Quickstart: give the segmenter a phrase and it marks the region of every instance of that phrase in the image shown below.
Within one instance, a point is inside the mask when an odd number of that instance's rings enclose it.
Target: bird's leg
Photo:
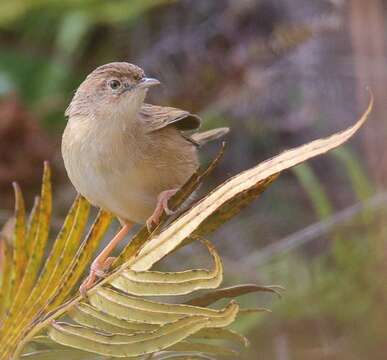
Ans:
[[[109,256],[116,247],[125,237],[128,233],[133,224],[129,223],[126,223],[101,252],[95,259],[92,263],[90,267],[90,271],[87,277],[82,283],[80,287],[80,292],[82,296],[85,296],[87,290],[91,288],[97,279],[97,278],[104,277],[106,272],[110,267],[115,258]]]
[[[168,202],[171,197],[179,190],[177,189],[170,189],[172,190],[167,190],[160,193],[157,198],[157,202],[156,207],[153,213],[148,219],[146,222],[147,227],[150,233],[154,226],[155,226],[159,223],[161,215],[162,215],[163,211],[168,215],[172,215],[175,211],[170,210],[168,206]]]

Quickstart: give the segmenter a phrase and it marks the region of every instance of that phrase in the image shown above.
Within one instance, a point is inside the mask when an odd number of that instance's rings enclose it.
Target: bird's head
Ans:
[[[77,90],[65,114],[70,117],[75,116],[91,116],[104,119],[118,117],[127,117],[138,112],[144,101],[148,88],[161,83],[156,79],[146,77],[143,70],[138,66],[125,62],[113,62],[99,67],[89,74]]]

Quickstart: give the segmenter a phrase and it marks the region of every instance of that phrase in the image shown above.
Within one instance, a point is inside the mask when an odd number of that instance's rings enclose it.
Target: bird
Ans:
[[[90,265],[89,274],[80,286],[80,291],[83,296],[93,286],[97,279],[104,276],[114,260],[111,254],[115,248],[125,237],[134,224],[146,224],[149,231],[157,225],[163,212],[169,215],[173,212],[168,208],[168,201],[199,167],[198,149],[207,142],[217,139],[228,133],[229,128],[218,128],[202,132],[198,131],[201,125],[200,117],[187,111],[172,107],[147,104],[145,99],[149,89],[160,84],[159,80],[146,76],[144,71],[138,66],[127,62],[113,62],[100,66],[92,71],[79,86],[65,112],[67,122],[62,138],[61,150],[66,172],[75,189],[93,205],[114,214],[123,226]]]

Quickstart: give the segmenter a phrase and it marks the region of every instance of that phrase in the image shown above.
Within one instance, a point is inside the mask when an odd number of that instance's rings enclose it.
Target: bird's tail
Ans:
[[[207,131],[196,133],[192,135],[191,134],[191,139],[200,146],[204,145],[208,142],[218,139],[222,137],[228,133],[230,129],[226,127],[221,127],[223,128],[218,128],[209,130]]]

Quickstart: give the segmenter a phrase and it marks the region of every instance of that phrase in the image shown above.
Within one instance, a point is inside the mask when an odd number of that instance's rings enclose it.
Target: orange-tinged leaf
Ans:
[[[74,224],[74,218],[79,208],[79,198],[77,198],[69,212],[65,220],[61,230],[57,238],[45,263],[42,271],[29,299],[28,300],[27,305],[32,305],[40,295],[46,295],[43,292],[45,287],[49,286],[54,288],[57,284],[51,280],[55,272],[55,268],[60,262],[61,256],[64,256],[64,249],[70,233]]]
[[[17,331],[18,325],[17,321],[20,310],[29,297],[31,291],[35,283],[41,267],[44,262],[44,253],[48,239],[52,207],[51,172],[47,161],[45,162],[43,176],[41,194],[41,200],[39,203],[39,210],[35,212],[32,220],[38,224],[32,224],[27,235],[26,241],[33,241],[33,245],[29,259],[20,284],[17,290],[16,295],[5,320],[2,326],[2,333],[8,333],[7,338],[3,340],[3,347],[6,352],[14,337],[18,336]]]
[[[82,233],[87,222],[90,205],[84,198],[78,197],[69,211],[58,237],[54,243],[53,247],[36,284],[24,305],[27,310],[15,315],[13,333],[18,334],[20,329],[24,327],[46,308],[50,302],[52,297],[56,294],[57,290],[62,284],[62,280],[65,276],[67,267],[72,260],[74,253],[79,245]],[[70,251],[71,246],[74,250]]]
[[[33,241],[33,246],[31,255],[28,261],[26,269],[20,285],[16,294],[15,299],[10,310],[10,317],[19,310],[22,304],[26,301],[35,282],[44,259],[44,252],[48,238],[48,231],[50,223],[51,212],[52,208],[51,175],[48,163],[45,163],[43,177],[41,200],[39,203],[39,210],[36,214],[37,225],[31,225],[31,229],[33,233],[28,234],[27,241]],[[35,234],[34,238],[31,237]]]
[[[11,292],[11,297],[14,297],[20,285],[26,266],[27,262],[27,258],[25,242],[26,224],[25,208],[24,199],[22,193],[18,184],[15,181],[13,184],[15,195],[15,223],[13,235],[13,242],[14,250],[13,254],[14,260],[12,275],[11,284],[12,287]]]
[[[45,310],[56,295],[69,274],[75,254],[79,247],[85,227],[86,227],[89,216],[90,205],[84,198],[79,196],[69,213],[64,225],[63,230],[59,235],[53,250],[59,251],[60,255],[52,254],[47,261],[47,272],[49,275],[46,279],[42,281],[44,290],[40,291],[37,305]],[[56,264],[53,260],[50,265],[49,263],[51,259],[57,259]]]
[[[40,208],[40,196],[36,196],[34,200],[34,203],[28,219],[26,235],[27,257],[29,258],[31,255],[33,251],[34,244],[34,240],[36,236],[37,231],[39,222],[38,223]]]
[[[48,306],[47,310],[50,310],[61,304],[71,293],[75,286],[81,278],[90,262],[95,251],[97,250],[101,240],[106,232],[111,223],[113,216],[108,212],[101,210],[98,215],[91,229],[85,239],[82,243],[67,270],[65,279],[62,279],[62,284],[57,290],[55,297],[50,305]]]
[[[242,193],[248,191],[256,186],[260,182],[265,180],[285,170],[337,147],[345,142],[354,135],[367,119],[373,107],[373,98],[372,96],[369,105],[366,111],[357,123],[349,128],[343,131],[326,138],[316,140],[302,146],[286,151],[281,154],[263,162],[258,165],[231,178],[215,189],[207,196],[197,203],[159,234],[155,236],[147,243],[143,247],[136,258],[128,261],[126,265],[131,267],[131,269],[139,271],[148,269],[167,254],[180,245],[183,240],[198,230],[203,223],[226,203]]]
[[[0,236],[1,245],[3,253],[1,274],[0,297],[0,324],[4,318],[6,309],[9,305],[12,298],[11,295],[11,280],[12,276],[13,254],[13,247],[11,241],[12,236],[7,232],[12,231],[16,219],[12,218],[7,221],[2,230]]]

